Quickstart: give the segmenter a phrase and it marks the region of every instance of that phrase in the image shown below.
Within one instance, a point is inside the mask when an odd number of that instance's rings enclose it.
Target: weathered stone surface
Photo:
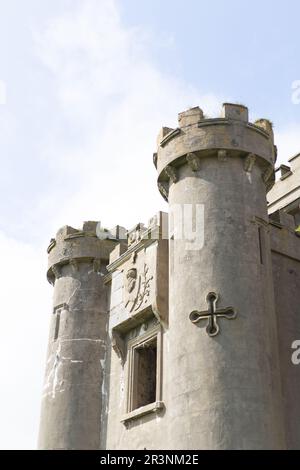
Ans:
[[[253,170],[250,182],[243,168],[243,158],[232,158],[222,168],[217,158],[203,158],[201,173],[196,179],[186,165],[180,168],[179,181],[170,187],[169,204],[191,204],[196,211],[196,204],[204,205],[204,245],[201,250],[186,251],[186,240],[170,240],[170,285],[169,342],[168,361],[173,365],[168,370],[168,405],[166,414],[169,421],[169,443],[176,448],[224,449],[269,448],[284,448],[279,369],[277,360],[276,325],[273,300],[271,294],[271,264],[270,251],[266,248],[264,269],[259,256],[258,223],[253,223],[256,218],[268,223],[264,182],[258,165]],[[214,340],[205,334],[206,325],[194,326],[189,319],[189,315],[193,310],[206,310],[206,297],[209,292],[220,294],[220,307],[233,306],[238,313],[235,320],[221,323],[221,333]],[[181,401],[188,403],[193,395],[193,404],[183,412],[177,409],[177,404]],[[274,361],[269,361],[271,355]]]
[[[291,204],[293,206],[288,209],[291,212],[296,214],[297,224],[300,225],[300,217],[298,216],[300,205],[300,154],[297,154],[289,160],[290,164],[291,164],[290,171],[286,171],[282,173],[280,179],[268,193],[267,197],[269,205],[268,204],[269,213],[273,213],[290,205]]]
[[[284,411],[286,438],[286,444],[288,449],[300,449],[300,427],[299,423],[300,411],[300,405],[298,397],[298,392],[300,388],[300,367],[293,364],[291,360],[291,346],[295,340],[300,340],[300,317],[299,313],[300,297],[300,240],[295,235],[294,231],[288,226],[276,224],[271,224],[271,243],[273,275],[275,303],[278,326],[278,340]],[[281,213],[281,221],[286,220],[287,214]]]
[[[170,253],[168,363],[173,365],[168,369],[166,418],[168,425],[169,446],[177,448],[225,449],[266,448],[283,448],[285,444],[280,376],[277,347],[277,329],[272,289],[271,255],[267,230],[268,222],[265,185],[274,171],[274,144],[270,129],[248,123],[248,110],[243,106],[224,104],[222,119],[204,120],[193,124],[158,149],[157,167],[160,181],[165,177],[164,167],[176,166],[177,180],[170,178],[168,200],[171,207],[191,207],[195,215],[199,204],[204,208],[204,244],[198,249],[187,249],[187,238],[174,236],[170,241]],[[238,315],[233,322],[222,321],[221,333],[213,339],[205,333],[206,324],[197,328],[190,320],[190,312],[205,310],[207,294],[211,292],[219,296],[220,307],[233,306]],[[201,158],[201,172],[195,173],[182,157],[192,152]],[[174,219],[169,233],[176,233],[178,220]],[[264,236],[264,245],[259,248],[259,236]],[[192,405],[183,409],[179,404],[188,404],[192,398]],[[268,360],[271,354],[273,361]]]
[[[39,446],[46,449],[300,449],[300,366],[292,363],[292,343],[300,338],[300,171],[300,156],[290,159],[291,167],[280,165],[280,180],[274,184],[274,166],[277,154],[271,122],[262,118],[253,124],[248,122],[248,109],[242,105],[225,103],[220,118],[206,119],[198,106],[179,114],[179,128],[162,127],[153,160],[158,171],[158,188],[170,207],[170,215],[159,212],[149,220],[148,226],[138,222],[129,232],[118,226],[111,230],[101,230],[97,222],[85,222],[82,230],[63,226],[49,245],[48,279],[54,286],[54,305],[51,323],[42,410]]]
[[[116,260],[113,252],[110,259],[112,263],[107,267],[110,275],[107,279],[111,284],[110,309],[110,328],[114,328],[121,323],[125,322],[129,322],[145,310],[151,309],[154,315],[158,317],[161,322],[167,324],[168,320],[168,239],[162,236],[166,237],[167,227],[162,227],[162,222],[166,220],[167,214],[159,213],[158,218],[152,218],[150,222],[153,224],[147,229],[143,227],[143,231],[138,237],[138,241],[128,247],[129,248]],[[160,231],[164,228],[164,232]]]
[[[226,119],[230,119],[243,121],[247,123],[249,118],[248,108],[242,105],[229,103],[224,103],[223,105],[221,117],[225,118]]]
[[[103,282],[110,253],[119,241],[111,239],[101,240],[96,236],[97,222],[89,222],[84,224],[82,232],[66,226],[58,232],[54,245],[49,254],[48,280],[54,284],[53,314],[51,319],[48,354],[42,403],[42,409],[39,440],[39,447],[43,449],[98,449],[101,445],[103,417],[104,411],[102,405],[106,393],[103,387],[104,370],[107,357],[108,289]]]

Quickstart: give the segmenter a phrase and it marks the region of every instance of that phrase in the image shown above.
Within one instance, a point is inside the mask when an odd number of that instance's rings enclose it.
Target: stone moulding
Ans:
[[[269,166],[263,173],[262,178],[263,176],[263,180],[266,184],[269,181],[274,171],[274,168],[271,166]]]
[[[290,158],[289,158],[288,162],[291,162],[297,159],[300,155],[300,153],[298,153],[294,155]]]
[[[53,237],[50,241],[50,243],[47,249],[47,250],[48,255],[51,251],[56,245],[56,241]]]
[[[67,303],[60,303],[62,304],[56,305],[53,309],[53,314],[57,314],[55,313],[60,310],[65,310],[69,311],[69,307]]]
[[[228,119],[224,118],[220,118],[216,119],[206,119],[202,121],[199,121],[197,127],[199,128],[214,125],[218,125],[216,126],[223,125],[230,125],[231,123]]]
[[[52,271],[52,273],[54,277],[54,282],[61,277],[61,265],[57,264],[58,265],[53,265],[51,269]]]
[[[251,123],[247,123],[246,126],[247,127],[250,129],[251,129],[265,137],[265,138],[269,140],[270,139],[270,135],[265,131],[261,128],[256,125]]]
[[[249,154],[246,158],[244,164],[244,169],[247,173],[251,173],[255,164],[256,160],[256,155],[252,154]]]
[[[151,306],[147,306],[146,308],[122,321],[111,328],[111,335],[112,347],[119,358],[122,365],[125,363],[127,354],[126,341],[126,336],[128,332],[138,326],[152,318],[157,318]]]
[[[186,156],[186,160],[193,172],[196,172],[200,170],[200,166],[201,166],[200,162],[200,158],[194,153],[188,153]]]
[[[125,341],[120,332],[115,328],[113,328],[111,333],[112,337],[111,341],[112,347],[115,352],[119,358],[122,366],[124,366],[124,365],[126,358],[126,345]]]
[[[266,228],[270,227],[269,226],[269,221],[261,218],[262,217],[254,216],[252,220],[250,221],[253,223],[259,226],[264,226]]]
[[[160,146],[163,147],[171,140],[180,135],[182,132],[180,128],[177,128],[166,135],[162,141],[160,142]]]
[[[226,162],[228,159],[228,154],[227,150],[220,149],[222,150],[218,150],[218,160],[222,162]]]
[[[102,260],[100,260],[93,257],[83,257],[81,258],[66,258],[62,259],[57,263],[49,267],[47,274],[47,278],[49,283],[53,285],[54,285],[56,279],[58,279],[63,276],[62,272],[62,268],[67,265],[70,265],[72,269],[73,274],[75,274],[79,269],[79,264],[82,263],[87,262],[93,264],[95,268],[95,262],[98,263]]]
[[[127,379],[126,384],[126,407],[124,416],[121,418],[121,422],[126,425],[130,421],[141,417],[147,414],[162,411],[164,408],[164,404],[162,400],[162,329],[160,325],[157,325],[142,335],[130,340],[126,346],[127,351],[126,370]],[[154,402],[132,410],[135,400],[135,393],[134,381],[137,370],[136,372],[135,350],[150,342],[156,338],[157,343],[156,366],[156,383],[155,400]]]
[[[269,165],[263,172],[262,174],[262,178],[266,186],[267,193],[271,188],[272,188],[275,183],[275,171],[273,165]]]
[[[170,162],[161,172],[158,179],[158,188],[163,198],[168,202],[169,192],[169,185],[171,182],[178,183],[178,172],[179,168],[185,165],[189,165],[194,173],[200,170],[202,158],[208,157],[213,158],[218,158],[220,162],[225,162],[232,158],[244,158],[244,170],[250,174],[256,164],[262,169],[262,177],[267,187],[268,191],[274,182],[272,176],[274,173],[274,165],[270,163],[266,162],[265,158],[258,155],[237,149],[221,148],[212,148],[208,150],[200,150],[196,152],[192,152],[185,154],[179,156]]]
[[[165,405],[164,402],[160,401],[156,401],[156,402],[146,405],[124,415],[121,419],[121,423],[122,423],[127,426],[129,422],[135,419],[140,418],[151,413],[156,413],[161,412],[165,409]]]
[[[172,183],[176,183],[178,180],[178,179],[177,175],[176,170],[173,166],[169,165],[168,164],[165,168],[165,172],[167,176],[170,180]]]

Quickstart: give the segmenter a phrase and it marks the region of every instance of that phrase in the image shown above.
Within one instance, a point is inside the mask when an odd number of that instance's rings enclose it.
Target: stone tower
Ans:
[[[221,118],[205,119],[201,110],[197,107],[179,115],[178,129],[163,128],[159,136],[156,160],[160,192],[169,203],[171,216],[169,260],[169,343],[168,362],[173,365],[168,370],[169,441],[172,447],[185,449],[282,448],[284,444],[275,308],[273,294],[266,192],[273,179],[276,150],[274,146],[272,127],[268,120],[261,120],[252,125],[248,119],[248,109],[241,105],[224,104]],[[191,218],[194,229],[202,234],[191,237]]]
[[[85,222],[81,231],[67,226],[59,230],[49,247],[48,281],[54,286],[54,307],[51,321],[49,342],[39,439],[39,447],[43,449],[96,449],[100,447],[101,433],[101,424],[103,420],[102,404],[105,393],[103,393],[103,373],[107,348],[108,303],[109,299],[107,288],[103,282],[110,253],[119,242],[117,227],[112,234],[108,232],[100,238],[96,235],[97,222]]]
[[[241,105],[225,103],[219,118],[207,119],[198,106],[180,114],[177,129],[162,127],[153,160],[158,173],[158,189],[169,205],[169,214],[157,212],[146,225],[139,223],[129,230],[118,226],[110,231],[100,231],[96,222],[86,222],[81,230],[64,226],[49,245],[48,281],[54,285],[54,305],[51,324],[42,409],[39,446],[44,449],[284,449],[300,449],[300,353],[296,349],[300,341],[300,153],[290,159],[291,166],[275,167],[277,153],[271,123],[265,119],[249,122],[248,109]]]

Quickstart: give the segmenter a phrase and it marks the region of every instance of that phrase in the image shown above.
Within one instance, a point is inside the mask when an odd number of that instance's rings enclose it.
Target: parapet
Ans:
[[[60,277],[61,270],[64,265],[71,264],[76,270],[76,265],[80,262],[89,262],[94,263],[95,270],[102,263],[108,264],[111,251],[115,248],[116,244],[120,243],[120,240],[126,238],[126,231],[123,227],[117,226],[111,230],[101,228],[100,222],[92,221],[84,222],[82,230],[67,226],[62,227],[57,233],[55,238],[50,240],[50,244],[47,250],[48,254],[48,265],[47,278],[50,283],[54,284],[56,278]]]
[[[168,189],[169,181],[176,183],[176,169],[184,164],[188,164],[194,172],[199,171],[201,166],[201,158],[217,156],[222,162],[233,157],[240,157],[245,158],[246,171],[255,162],[261,166],[263,178],[269,190],[274,181],[274,164],[276,160],[276,149],[274,142],[272,123],[266,119],[259,119],[253,123],[249,122],[248,108],[239,104],[224,103],[221,112],[221,116],[217,118],[206,118],[199,107],[195,107],[179,114],[178,119],[179,126],[175,129],[163,127],[158,136],[157,151],[154,155],[154,163],[158,171],[158,186],[164,198],[168,199]]]
[[[280,176],[271,190],[268,194],[268,205],[269,215],[279,210],[284,208],[286,212],[295,215],[297,225],[299,224],[300,218],[300,154],[298,153],[289,159],[290,166],[284,165],[280,165],[276,170]]]
[[[117,265],[121,257],[126,258],[130,257],[132,254],[146,247],[159,240],[168,240],[169,236],[168,229],[168,214],[164,212],[158,212],[149,219],[147,226],[140,222],[126,232],[127,237],[125,242],[124,240],[117,244],[113,251],[111,252],[109,261],[110,265],[116,263]]]

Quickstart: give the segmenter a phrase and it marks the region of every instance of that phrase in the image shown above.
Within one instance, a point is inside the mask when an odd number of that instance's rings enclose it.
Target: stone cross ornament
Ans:
[[[207,334],[211,337],[217,336],[220,330],[218,323],[218,318],[225,318],[229,320],[235,319],[237,315],[237,311],[233,307],[221,308],[217,309],[217,304],[219,297],[219,295],[213,292],[211,292],[207,295],[206,299],[208,306],[208,311],[194,311],[190,313],[189,318],[194,325],[203,320],[208,320],[206,330]]]

